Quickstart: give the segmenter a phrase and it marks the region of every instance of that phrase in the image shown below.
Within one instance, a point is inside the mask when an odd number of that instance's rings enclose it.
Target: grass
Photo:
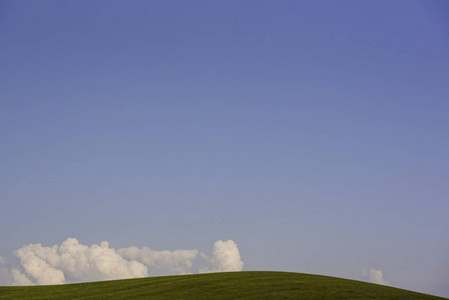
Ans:
[[[0,287],[0,299],[259,299],[396,299],[445,299],[433,296],[395,288],[351,280],[325,276],[283,272],[261,272],[235,272],[156,277],[75,284],[44,286],[10,287]]]

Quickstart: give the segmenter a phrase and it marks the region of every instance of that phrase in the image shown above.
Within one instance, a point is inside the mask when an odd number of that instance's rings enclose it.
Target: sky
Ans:
[[[449,3],[445,1],[29,1],[0,1],[0,284],[50,284],[157,275],[239,270],[272,270],[311,273],[361,280],[449,297]]]

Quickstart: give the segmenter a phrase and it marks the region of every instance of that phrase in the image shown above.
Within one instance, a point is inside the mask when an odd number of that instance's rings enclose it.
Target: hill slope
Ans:
[[[0,287],[0,299],[142,299],[276,299],[445,299],[437,297],[389,287],[362,282],[331,277],[296,273],[280,272],[229,272],[191,275],[156,277],[74,284],[51,286]]]

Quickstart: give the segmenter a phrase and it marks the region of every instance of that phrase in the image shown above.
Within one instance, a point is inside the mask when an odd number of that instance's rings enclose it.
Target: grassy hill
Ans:
[[[0,287],[0,299],[138,299],[289,299],[445,299],[437,297],[380,285],[332,277],[296,273],[280,272],[230,272],[226,273],[217,273],[189,275],[156,277],[74,284],[48,286]]]

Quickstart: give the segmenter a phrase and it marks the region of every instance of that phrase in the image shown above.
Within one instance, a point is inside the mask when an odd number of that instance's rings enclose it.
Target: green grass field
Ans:
[[[394,288],[357,281],[324,276],[283,272],[229,272],[227,273],[215,273],[192,275],[170,276],[85,283],[48,286],[0,287],[0,299],[445,299],[437,297]]]

